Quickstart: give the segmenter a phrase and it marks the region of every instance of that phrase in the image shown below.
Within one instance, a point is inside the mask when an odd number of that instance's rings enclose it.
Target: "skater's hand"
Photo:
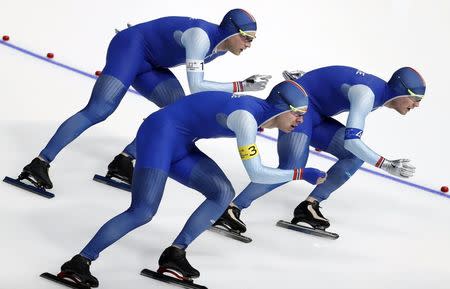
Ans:
[[[266,86],[268,82],[271,77],[271,75],[254,75],[250,77],[249,77],[240,83],[242,87],[243,91],[256,91],[263,90]]]
[[[316,185],[321,184],[326,181],[327,176],[326,172],[324,172],[314,168],[303,168],[302,173],[302,177],[300,178],[311,184]]]
[[[381,166],[381,170],[382,169],[388,172],[388,173],[399,177],[408,178],[413,176],[415,172],[415,167],[410,164],[410,160],[408,159],[403,159],[393,160],[393,161],[385,159]]]
[[[305,72],[301,70],[297,70],[289,71],[286,70],[282,72],[282,75],[285,80],[290,80],[294,81],[299,78],[303,76],[305,73]]]

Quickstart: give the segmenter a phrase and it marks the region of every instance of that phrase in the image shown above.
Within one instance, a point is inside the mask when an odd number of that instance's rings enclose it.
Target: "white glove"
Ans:
[[[405,178],[408,178],[413,176],[415,172],[415,167],[409,164],[410,160],[408,159],[403,159],[393,160],[393,161],[385,159],[380,168],[393,175]]]
[[[297,70],[289,71],[286,70],[282,72],[282,75],[285,80],[290,80],[294,81],[299,78],[303,76],[305,73],[305,72],[301,70]]]
[[[250,77],[249,77],[243,81],[240,82],[240,87],[243,89],[240,91],[256,91],[263,90],[266,86],[268,82],[271,77],[271,75],[254,75]]]

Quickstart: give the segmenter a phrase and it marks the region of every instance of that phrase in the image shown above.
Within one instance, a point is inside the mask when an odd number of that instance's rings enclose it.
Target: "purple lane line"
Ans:
[[[94,75],[90,73],[85,72],[76,68],[69,66],[49,58],[40,55],[33,52],[17,46],[2,40],[0,40],[0,44],[2,44],[6,46],[21,52],[28,55],[39,59],[68,70],[93,79],[97,79],[97,76]],[[128,89],[128,91],[135,94],[140,95],[138,92],[132,89]]]

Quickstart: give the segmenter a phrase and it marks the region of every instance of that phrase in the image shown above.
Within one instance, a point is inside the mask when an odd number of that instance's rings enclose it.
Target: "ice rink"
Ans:
[[[368,165],[341,188],[322,204],[322,211],[332,224],[329,230],[341,234],[338,240],[328,240],[276,227],[278,219],[290,220],[293,208],[309,194],[313,187],[305,182],[291,182],[258,200],[241,215],[254,242],[246,244],[209,232],[203,234],[187,249],[187,259],[202,273],[197,282],[211,289],[341,289],[450,289],[450,197],[439,193],[441,186],[450,184],[448,143],[450,116],[449,72],[450,68],[450,2],[444,0],[428,1],[387,0],[247,1],[115,1],[0,0],[0,36],[9,35],[9,42],[0,41],[0,127],[2,138],[0,176],[17,177],[23,167],[37,155],[63,121],[86,105],[95,80],[94,72],[103,68],[107,46],[116,28],[125,30],[127,22],[134,24],[169,15],[191,16],[218,24],[227,10],[239,7],[250,11],[258,22],[257,38],[241,56],[226,55],[205,66],[205,79],[217,81],[236,81],[258,73],[274,76],[265,91],[249,94],[264,98],[272,86],[282,80],[281,71],[288,69],[310,70],[318,67],[338,64],[356,67],[387,80],[398,67],[411,66],[420,71],[427,83],[427,93],[420,107],[404,116],[382,107],[368,116],[363,140],[374,150],[389,159],[410,158],[417,168],[416,175],[405,184],[369,172],[385,173]],[[129,207],[130,194],[92,181],[93,174],[105,174],[108,163],[133,139],[143,118],[157,109],[156,105],[133,93],[127,93],[116,112],[104,122],[92,127],[62,151],[51,165],[50,173],[54,186],[55,199],[47,199],[4,183],[0,183],[0,289],[64,288],[57,284],[38,277],[44,271],[57,273],[61,264],[81,250],[103,223]],[[158,213],[150,223],[132,232],[104,251],[90,269],[100,282],[100,288],[177,288],[139,275],[143,267],[155,270],[162,250],[171,244],[192,212],[203,200],[202,195],[169,179]],[[213,139],[198,141],[198,146],[221,166],[238,193],[248,184],[249,179],[242,165],[233,139]],[[260,136],[257,141],[264,164],[273,167],[278,165],[275,142]],[[326,170],[334,163],[320,154],[311,154],[308,165]],[[173,69],[188,94],[184,65]],[[48,52],[54,53],[54,60],[45,60]],[[266,131],[266,135],[276,138],[276,131]],[[345,122],[346,113],[336,117]],[[85,72],[92,77],[78,73],[70,68]]]

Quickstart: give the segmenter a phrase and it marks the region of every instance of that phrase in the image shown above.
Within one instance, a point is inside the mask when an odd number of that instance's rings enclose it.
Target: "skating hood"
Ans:
[[[426,89],[426,85],[424,80],[422,76],[414,69],[410,67],[403,67],[394,72],[391,78],[387,83],[386,89],[385,98],[383,103],[385,104],[393,99],[404,96],[413,97],[419,100],[423,98]]]
[[[233,9],[226,13],[224,17],[219,26],[219,30],[221,35],[223,39],[222,42],[228,38],[234,35],[239,33],[239,29],[245,32],[257,32],[257,26],[255,18],[251,14],[246,11],[242,9]]]
[[[306,91],[302,86],[297,83],[293,81],[287,80],[289,81],[284,81],[276,85],[271,91],[269,95],[265,100],[268,105],[264,115],[262,125],[268,121],[272,119],[278,115],[283,113],[287,111],[298,111],[304,113],[306,113],[308,106],[308,95]]]

